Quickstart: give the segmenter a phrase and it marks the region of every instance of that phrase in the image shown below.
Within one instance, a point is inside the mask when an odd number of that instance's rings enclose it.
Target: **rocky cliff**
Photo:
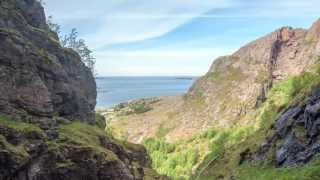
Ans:
[[[1,72],[0,79],[0,112],[7,114],[22,117],[26,114],[41,118],[49,118],[55,116],[60,116],[69,119],[75,119],[87,121],[92,121],[94,118],[94,109],[96,102],[96,87],[94,79],[90,71],[81,61],[79,55],[70,49],[61,48],[56,34],[50,31],[46,23],[46,18],[42,7],[39,2],[31,0],[2,0],[0,3],[0,65]]]
[[[96,86],[94,78],[91,72],[82,62],[78,54],[72,50],[61,47],[57,35],[48,28],[43,8],[37,0],[0,0],[0,7],[0,180],[41,180],[46,179],[50,180],[83,179],[89,180],[134,179],[162,179],[150,167],[151,163],[145,149],[141,146],[118,141],[107,135],[105,131],[105,119],[95,118],[94,110],[96,102]]]
[[[230,56],[221,57],[215,60],[208,73],[194,84],[189,93],[190,99],[201,99],[207,105],[201,111],[211,119],[211,125],[222,127],[230,127],[238,123],[242,123],[242,119],[253,111],[265,100],[268,90],[276,83],[291,76],[299,75],[303,72],[312,64],[320,53],[319,48],[320,47],[319,34],[320,21],[316,21],[309,30],[297,29],[293,29],[289,27],[282,28],[257,40],[246,45]]]
[[[320,123],[319,121],[320,105],[320,88],[316,87],[313,91],[304,101],[297,105],[292,106],[285,110],[280,115],[275,121],[273,133],[268,136],[265,141],[252,156],[252,161],[265,161],[268,157],[268,153],[274,154],[276,165],[282,167],[292,167],[307,163],[314,159],[320,151],[320,145],[319,140],[320,130],[318,127]],[[274,148],[272,147],[277,146]]]

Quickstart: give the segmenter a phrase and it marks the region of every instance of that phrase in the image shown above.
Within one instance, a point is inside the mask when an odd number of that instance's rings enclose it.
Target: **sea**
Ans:
[[[198,77],[96,77],[97,89],[97,108],[109,108],[123,102],[127,102],[131,100],[151,97],[166,96],[181,95],[187,92],[194,82]]]

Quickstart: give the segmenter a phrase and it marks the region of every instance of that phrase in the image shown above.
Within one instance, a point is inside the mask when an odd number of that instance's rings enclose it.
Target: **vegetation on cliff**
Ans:
[[[320,85],[319,63],[317,63],[316,67],[312,67],[310,72],[306,72],[301,75],[292,77],[289,78],[280,82],[273,87],[268,94],[266,102],[258,109],[255,118],[256,125],[254,129],[243,141],[239,141],[235,143],[229,148],[224,151],[219,157],[208,163],[204,163],[199,167],[197,173],[193,176],[199,179],[228,179],[232,178],[241,179],[271,179],[275,178],[280,179],[314,179],[320,175],[316,170],[320,166],[316,157],[309,165],[296,168],[276,168],[274,151],[279,145],[285,142],[280,142],[272,148],[275,149],[268,152],[265,159],[260,162],[252,162],[246,158],[251,158],[245,156],[258,151],[262,144],[266,141],[267,137],[274,133],[274,125],[276,118],[280,116],[285,110],[299,104],[303,104],[314,89]]]
[[[76,122],[63,123],[59,125],[59,136],[55,139],[49,139],[44,131],[36,125],[20,122],[14,119],[1,115],[0,118],[0,157],[7,161],[0,161],[0,179],[16,178],[19,177],[22,179],[33,174],[42,179],[76,179],[80,178],[93,179],[97,178],[102,179],[114,178],[119,179],[162,179],[163,177],[157,175],[150,167],[150,162],[145,150],[142,146],[118,141],[106,135],[104,129],[84,123]],[[28,166],[40,166],[38,170],[28,168]]]
[[[6,0],[0,2],[0,67],[1,71],[0,84],[0,179],[24,180],[33,179],[60,180],[76,180],[80,179],[93,180],[99,179],[140,180],[167,179],[151,169],[151,162],[144,147],[140,145],[117,141],[105,132],[105,118],[94,114],[96,102],[96,85],[92,72],[82,61],[78,53],[69,48],[61,47],[57,34],[48,27],[44,10],[38,0]],[[70,41],[77,41],[75,45],[85,48],[82,41],[77,39],[75,31]]]

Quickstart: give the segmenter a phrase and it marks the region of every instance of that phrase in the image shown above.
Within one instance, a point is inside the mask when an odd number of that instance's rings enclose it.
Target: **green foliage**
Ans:
[[[191,176],[196,168],[203,167],[213,158],[218,157],[224,152],[225,148],[230,146],[235,143],[243,141],[252,131],[252,127],[248,127],[244,128],[238,128],[221,130],[217,129],[211,129],[207,131],[200,134],[196,135],[191,139],[184,141],[177,142],[173,143],[168,143],[161,139],[145,139],[144,144],[150,154],[153,161],[153,166],[160,174],[164,174],[169,176],[175,179],[190,179]]]
[[[147,112],[151,110],[152,110],[152,108],[148,106],[144,103],[133,103],[135,104],[130,104],[129,107],[132,111],[133,110],[134,113],[139,114]]]
[[[73,28],[70,33],[64,36],[61,40],[61,44],[63,47],[70,48],[76,51],[80,56],[82,61],[92,72],[95,75],[94,67],[95,63],[95,59],[92,54],[93,53],[86,44],[84,39],[78,39],[78,33],[76,29],[74,28]]]
[[[57,142],[62,143],[68,143],[72,144],[89,146],[95,148],[99,148],[100,146],[101,140],[102,138],[106,138],[106,135],[104,131],[99,128],[95,126],[91,126],[91,125],[79,122],[74,122],[70,124],[61,124],[59,128],[60,128],[59,135]]]
[[[148,151],[153,161],[152,165],[159,173],[168,175],[174,179],[187,179],[190,175],[195,164],[198,162],[199,156],[198,150],[194,148],[184,149],[177,149],[178,144],[173,144],[167,143],[162,139],[147,139],[143,142]]]
[[[291,77],[276,84],[273,87],[268,93],[266,102],[257,110],[257,115],[255,118],[256,128],[252,128],[251,132],[246,135],[241,133],[237,133],[230,139],[230,135],[225,136],[216,142],[216,147],[212,147],[212,152],[205,159],[199,170],[199,179],[217,179],[222,178],[229,179],[232,177],[236,179],[316,179],[319,177],[319,173],[312,170],[320,167],[312,165],[296,169],[289,169],[277,168],[267,164],[271,163],[274,158],[272,154],[268,155],[264,166],[260,165],[255,166],[250,164],[239,166],[240,153],[249,150],[254,153],[272,131],[270,128],[279,114],[288,107],[294,105],[304,102],[305,97],[311,92],[313,88],[320,85],[319,65],[316,65],[308,71],[299,76]],[[247,137],[240,141],[238,137]]]
[[[284,109],[289,106],[296,103],[303,102],[304,97],[316,86],[320,84],[320,75],[315,72],[306,72],[299,76],[291,77],[276,84],[270,91],[267,96],[267,100],[264,104],[260,109],[260,114],[257,119],[260,124],[261,128],[265,129],[269,127],[273,122],[282,109]]]
[[[10,118],[4,115],[0,115],[0,125],[3,124],[7,127],[11,128],[19,132],[28,134],[37,133],[43,135],[41,136],[45,136],[43,132],[38,126],[31,124],[17,121],[17,120]]]
[[[200,134],[200,138],[212,139],[213,138],[218,134],[218,131],[215,129],[210,129],[206,131],[205,132]]]
[[[50,30],[54,32],[58,35],[61,33],[61,27],[60,25],[53,22],[53,18],[52,16],[48,16],[47,21],[47,25],[48,25]]]
[[[270,166],[262,166],[244,165],[240,167],[239,172],[236,177],[236,179],[241,180],[275,180],[273,179],[282,180],[297,180],[301,179],[306,180],[311,180],[320,179],[320,164],[318,163],[314,163],[303,167],[291,168],[278,168]]]
[[[149,138],[145,140],[144,141],[143,143],[147,149],[151,152],[158,151],[165,153],[171,153],[175,151],[175,144],[166,143],[163,139],[156,140],[156,139]]]
[[[268,95],[268,101],[273,103],[278,106],[282,106],[289,103],[290,101],[294,99],[297,94],[302,92],[304,90],[308,90],[318,83],[319,83],[319,74],[311,73],[312,72],[307,72],[299,76],[291,77],[275,85],[272,89]]]
[[[104,116],[100,114],[96,113],[95,116],[95,120],[93,125],[95,125],[100,128],[102,129],[106,129],[106,120]]]
[[[245,141],[248,137],[252,135],[254,131],[254,128],[250,126],[246,127],[237,127],[228,129],[216,130],[210,130],[205,133],[208,134],[214,134],[214,136],[210,136],[210,142],[211,140],[210,148],[210,152],[206,155],[204,159],[201,163],[197,168],[199,172],[196,173],[200,173],[204,170],[213,162],[224,154],[227,149]]]
[[[15,156],[19,158],[23,158],[28,156],[28,154],[25,148],[21,146],[15,146],[9,143],[3,135],[0,135],[0,149],[3,151],[9,152],[10,154],[14,154]]]
[[[61,33],[61,27],[60,25],[53,22],[53,17],[49,16],[47,20],[47,24],[49,28],[51,31],[56,33],[59,37],[60,43],[63,47],[72,49],[77,52],[80,56],[82,61],[91,71],[93,75],[96,75],[95,68],[95,59],[92,54],[93,53],[86,44],[84,39],[79,39],[77,30],[74,27],[69,34],[63,35]]]
[[[0,115],[0,127],[3,126],[6,128],[11,129],[13,132],[21,134],[21,136],[28,137],[45,137],[45,135],[42,130],[38,127],[34,125],[22,122],[20,122],[12,118],[2,115]],[[10,153],[15,158],[21,159],[28,158],[29,154],[28,153],[28,148],[22,145],[16,145],[10,144],[7,140],[5,136],[0,134],[0,147],[1,151]]]

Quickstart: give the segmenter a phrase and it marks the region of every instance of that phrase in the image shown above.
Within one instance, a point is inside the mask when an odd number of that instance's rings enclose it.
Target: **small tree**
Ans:
[[[83,39],[78,39],[78,33],[76,29],[74,27],[69,34],[64,36],[63,40],[61,42],[62,46],[69,48],[71,48],[77,52],[80,56],[83,63],[91,70],[94,75],[96,75],[95,72],[94,68],[95,66],[95,59],[92,54],[93,53],[88,47]]]
[[[49,16],[47,19],[47,25],[49,26],[50,30],[54,31],[55,32],[56,32],[59,36],[61,32],[60,29],[61,29],[60,25],[59,25],[55,23],[53,23],[52,16]]]
[[[53,23],[52,18],[52,16],[49,16],[47,20],[47,23],[50,29],[58,34],[60,41],[61,46],[75,50],[80,56],[82,61],[91,71],[93,75],[96,75],[95,68],[95,59],[92,54],[93,53],[88,47],[83,39],[78,39],[78,33],[76,29],[77,28],[73,28],[69,34],[65,35],[62,38],[61,33],[61,26],[55,23]]]
[[[43,7],[45,4],[44,0],[37,0]]]

